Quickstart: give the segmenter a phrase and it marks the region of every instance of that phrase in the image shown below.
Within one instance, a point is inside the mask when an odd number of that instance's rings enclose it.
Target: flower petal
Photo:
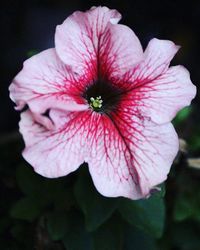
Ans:
[[[97,67],[99,44],[99,40],[105,30],[108,23],[117,23],[121,19],[121,15],[115,10],[111,10],[106,7],[92,7],[89,11],[83,12],[78,11],[74,13],[65,20],[61,25],[57,26],[56,30],[55,39],[56,49],[59,56],[66,64],[72,66],[75,72],[79,73],[81,75],[88,71],[93,72],[93,76],[97,76]]]
[[[27,104],[32,111],[38,113],[42,113],[51,108],[58,108],[66,110],[82,110],[87,109],[87,106],[82,98],[77,96],[82,92],[82,90],[87,82],[91,80],[89,75],[85,75],[79,78],[73,73],[71,69],[62,63],[56,54],[55,49],[49,49],[36,55],[25,61],[24,66],[22,70],[15,78],[9,89],[11,98],[17,105],[17,109],[21,109]]]
[[[116,127],[119,130],[126,146],[126,150],[130,152],[129,163],[129,169],[133,168],[137,173],[138,177],[138,181],[143,197],[148,196],[151,190],[157,185],[163,182],[166,178],[175,157],[178,151],[179,145],[178,138],[176,133],[171,123],[167,123],[162,125],[158,125],[143,117],[139,117],[134,115],[134,113],[129,110],[125,110],[122,108],[118,110],[118,112],[113,114],[112,117]],[[124,153],[126,152],[124,149]]]
[[[105,196],[110,197],[116,197],[121,196],[136,199],[142,198],[140,187],[138,184],[138,180],[137,173],[134,168],[131,164],[131,157],[122,136],[120,131],[116,129],[115,125],[108,116],[93,113],[90,121],[89,134],[88,138],[90,138],[88,142],[89,144],[89,153],[88,157],[86,161],[89,165],[89,170],[93,180],[95,186],[100,193]]]
[[[167,70],[172,59],[179,49],[181,47],[176,45],[171,41],[167,40],[161,40],[154,38],[149,43],[144,53],[144,60],[134,69],[134,73],[132,77],[139,82],[143,81],[152,80],[154,79],[163,73]]]
[[[132,106],[137,107],[138,111],[143,116],[151,118],[155,122],[159,124],[165,123],[171,121],[176,115],[179,110],[186,106],[190,105],[191,101],[196,95],[196,87],[191,83],[189,72],[182,66],[172,66],[164,73],[153,80],[145,83],[135,88],[131,91],[124,95],[124,100],[126,99],[125,107],[130,107]]]
[[[93,116],[93,121],[90,119],[90,153],[86,161],[89,163],[89,168],[94,184],[99,192],[105,196],[112,197],[123,196],[133,199],[137,199],[147,197],[155,186],[161,183],[166,179],[173,161],[178,151],[178,138],[174,129],[170,123],[158,126],[150,121],[139,118],[130,112],[125,112],[122,108],[122,111],[113,112],[112,116]]]
[[[191,83],[189,72],[182,66],[169,67],[170,62],[177,51],[179,47],[174,44],[173,42],[164,40],[152,39],[144,53],[144,60],[136,65],[133,69],[126,73],[120,79],[120,76],[114,80],[113,80],[118,87],[122,89],[122,92],[128,93],[123,95],[123,99],[127,99],[126,107],[134,107],[140,115],[145,116],[160,124],[171,121],[180,109],[190,104],[191,100],[196,96],[196,87]]]
[[[107,116],[90,111],[74,112],[67,112],[55,110],[50,110],[50,118],[55,126],[47,129],[46,122],[41,119],[36,119],[30,111],[22,113],[22,118],[20,124],[20,130],[24,138],[26,147],[23,153],[24,158],[34,167],[35,171],[44,176],[49,177],[57,177],[65,175],[75,170],[85,161],[89,163],[89,170],[93,180],[94,184],[99,192],[105,196],[114,197],[123,196],[133,199],[137,199],[148,196],[152,188],[166,179],[168,173],[173,160],[178,150],[178,142],[176,134],[171,124],[167,124],[159,126],[148,121],[146,124],[136,117],[119,114],[120,116],[113,114],[112,119]]]
[[[150,82],[155,79],[162,74],[168,69],[170,62],[178,50],[180,46],[176,46],[173,42],[166,40],[161,40],[154,38],[149,43],[144,53],[143,58],[138,64],[133,67],[128,71],[121,77],[121,75],[118,75],[118,77],[115,77],[114,82],[116,82],[119,87],[121,87],[129,89],[136,88],[136,87],[144,85],[146,83]]]
[[[191,83],[189,71],[182,66],[175,66],[169,68],[167,72],[159,77],[151,83],[148,87],[151,88],[146,96],[143,101],[142,109],[143,114],[146,110],[146,115],[150,115],[153,120],[158,123],[162,123],[171,121],[176,115],[178,111],[179,111],[184,107],[190,105],[191,101],[196,95],[196,86]],[[143,109],[144,105],[147,109]],[[141,89],[142,92],[145,89]]]
[[[136,64],[142,60],[144,56],[142,47],[139,40],[132,30],[128,27],[124,25],[118,24],[119,25],[114,25],[110,23],[107,27],[105,31],[100,40],[99,53],[100,74],[103,78],[107,78],[112,81],[112,78],[116,76],[121,76],[128,71],[133,68]]]
[[[55,125],[51,130],[44,125],[46,125],[45,121],[42,121],[42,115],[39,120],[35,120],[34,114],[29,111],[24,112],[21,114],[20,129],[24,139],[26,148],[23,152],[23,156],[33,167],[36,172],[42,175],[50,178],[64,176],[77,169],[83,162],[86,154],[84,145],[85,143],[84,138],[85,128],[84,123],[87,121],[88,117],[87,115],[82,115],[86,112],[80,112],[77,116],[77,112],[65,112],[57,110],[50,110],[50,116],[52,120]]]
[[[50,110],[50,117],[55,126],[50,129],[50,125],[47,129],[46,120],[42,120],[43,116],[38,119],[29,110],[21,114],[20,129],[24,139],[26,148],[23,152],[23,156],[34,168],[34,170],[38,173],[49,178],[63,176],[77,169],[84,161],[89,163],[89,169],[96,187],[99,192],[106,196],[123,196],[128,197],[141,198],[140,187],[136,184],[137,180],[133,171],[128,169],[127,160],[123,150],[125,146],[122,140],[111,121],[107,116],[102,115],[89,111],[77,112],[66,112],[55,110]],[[132,175],[130,175],[130,170]]]

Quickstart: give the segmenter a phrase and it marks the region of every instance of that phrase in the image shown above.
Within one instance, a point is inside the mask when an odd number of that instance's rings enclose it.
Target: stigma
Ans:
[[[101,97],[102,96],[99,96],[95,98],[93,97],[90,98],[90,106],[93,110],[97,110],[101,108],[102,106],[103,101]]]

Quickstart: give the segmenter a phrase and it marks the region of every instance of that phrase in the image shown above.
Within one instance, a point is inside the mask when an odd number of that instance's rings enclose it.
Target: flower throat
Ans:
[[[113,110],[116,106],[119,101],[120,97],[120,91],[115,87],[111,83],[103,81],[97,81],[92,84],[88,86],[86,91],[84,95],[84,98],[88,101],[89,105],[95,112],[106,113],[107,113]]]

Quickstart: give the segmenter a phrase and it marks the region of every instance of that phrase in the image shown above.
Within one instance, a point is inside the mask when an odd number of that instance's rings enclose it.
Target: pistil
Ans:
[[[100,109],[102,106],[103,101],[101,97],[102,96],[99,96],[95,98],[93,97],[90,98],[90,107],[95,110],[98,109]]]

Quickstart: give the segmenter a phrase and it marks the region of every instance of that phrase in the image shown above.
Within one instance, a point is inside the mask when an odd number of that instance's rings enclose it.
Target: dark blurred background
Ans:
[[[24,60],[28,57],[31,52],[38,52],[54,46],[54,34],[56,25],[62,23],[66,17],[76,10],[86,10],[92,6],[105,5],[111,8],[115,8],[122,13],[123,17],[121,22],[129,26],[135,31],[144,47],[145,48],[149,40],[154,37],[162,39],[169,39],[182,46],[174,61],[177,64],[182,64],[188,68],[191,73],[192,80],[198,87],[200,76],[199,64],[200,46],[200,34],[199,30],[200,18],[200,1],[157,0],[155,1],[133,0],[112,0],[106,1],[75,0],[71,1],[67,0],[30,0],[26,1],[18,0],[7,0],[1,2],[0,15],[1,47],[0,66],[1,78],[0,90],[1,96],[0,100],[1,114],[1,121],[0,123],[1,133],[12,131],[17,128],[18,115],[13,109],[13,105],[8,96],[8,87],[13,78],[21,68]]]
[[[95,234],[85,233],[83,223],[83,214],[79,206],[79,195],[75,198],[72,190],[80,173],[54,180],[50,180],[37,176],[21,157],[21,152],[23,144],[18,132],[19,113],[14,110],[14,105],[9,98],[8,87],[15,76],[22,68],[23,61],[32,55],[50,47],[54,47],[54,34],[56,25],[60,24],[72,13],[77,10],[86,10],[93,6],[104,5],[118,10],[123,16],[121,22],[133,29],[145,48],[151,38],[169,39],[182,47],[171,63],[175,65],[182,64],[190,71],[192,81],[198,88],[200,80],[199,58],[200,54],[200,1],[156,0],[152,1],[136,0],[114,0],[104,1],[74,0],[70,1],[66,0],[5,0],[0,3],[0,45],[1,50],[0,59],[0,167],[0,250],[44,249],[91,250],[86,244],[86,238],[95,236]],[[119,244],[113,247],[113,243],[105,249],[110,250],[200,250],[200,134],[199,95],[198,93],[191,107],[182,111],[173,122],[181,139],[181,151],[175,161],[166,184],[166,193],[164,203],[166,207],[164,211],[163,203],[155,199],[134,203],[132,215],[136,214],[136,227],[123,226],[127,233],[124,247],[118,248]],[[68,222],[75,216],[76,220],[66,230],[65,220],[69,210],[70,216]],[[104,238],[101,230],[97,235],[103,236],[101,241],[97,236],[98,247],[94,249],[104,250],[101,246],[108,234]],[[91,188],[100,205],[105,200]],[[83,227],[78,231],[84,241],[74,238],[80,225]],[[115,211],[113,217],[115,221],[122,219]],[[75,231],[71,236],[65,237],[73,227]],[[145,234],[137,231],[139,222],[139,229],[144,229]],[[85,181],[82,187],[79,192],[85,191]],[[79,247],[73,248],[74,244],[79,244]],[[120,238],[115,235],[114,240]],[[88,204],[90,205],[90,198],[88,198]],[[164,230],[163,236],[158,240]],[[146,230],[151,236],[146,235]],[[145,219],[141,222],[144,214]],[[107,224],[113,225],[112,221]],[[86,193],[84,197],[90,196]],[[72,247],[68,246],[73,242]],[[83,236],[79,232],[84,232]],[[96,221],[96,213],[94,217]]]

